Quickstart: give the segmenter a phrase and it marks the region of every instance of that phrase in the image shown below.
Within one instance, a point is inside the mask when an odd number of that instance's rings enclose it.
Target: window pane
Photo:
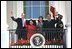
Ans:
[[[45,5],[45,1],[40,1],[40,5],[43,5],[41,6]]]
[[[31,7],[26,7],[26,18],[31,18]]]
[[[26,10],[24,10],[26,14],[26,18],[30,18],[28,19],[33,18],[38,18],[40,16],[44,16],[44,17],[48,14],[49,10],[48,8],[50,8],[45,6],[49,6],[46,4],[48,4],[48,0],[47,2],[45,1],[25,1],[25,3],[26,3],[24,7],[26,7],[24,9]]]
[[[32,5],[35,6],[35,5],[39,6],[40,5],[40,1],[32,1]]]
[[[45,14],[45,7],[40,7],[40,16],[43,16],[44,18]]]
[[[26,6],[28,7],[29,6],[30,8],[31,4],[31,1],[26,1]]]
[[[40,7],[33,7],[33,16],[31,17],[35,18],[38,18],[40,15]]]

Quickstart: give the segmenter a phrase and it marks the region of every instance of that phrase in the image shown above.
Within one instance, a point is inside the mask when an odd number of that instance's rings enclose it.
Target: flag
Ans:
[[[56,6],[57,1],[51,1],[49,2],[50,6],[49,4],[50,8],[50,12],[53,14],[53,18],[55,18],[55,16],[56,16],[58,12],[57,13],[56,8],[57,4]]]
[[[50,11],[52,12],[53,16],[54,18],[55,16],[55,7],[51,6],[50,7]]]

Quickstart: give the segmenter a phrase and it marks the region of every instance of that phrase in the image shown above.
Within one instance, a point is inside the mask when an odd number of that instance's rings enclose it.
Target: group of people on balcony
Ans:
[[[29,40],[30,41],[31,36],[37,32],[35,32],[37,29],[38,32],[36,33],[39,33],[43,35],[44,35],[45,39],[53,39],[58,37],[55,37],[58,33],[59,32],[50,34],[50,30],[52,33],[53,29],[58,28],[63,29],[63,22],[61,20],[63,16],[60,14],[56,14],[59,16],[57,18],[51,19],[51,14],[48,14],[47,16],[47,20],[45,21],[43,20],[43,16],[39,16],[38,21],[38,22],[35,26],[33,20],[31,19],[29,20],[29,24],[26,23],[25,14],[22,13],[21,16],[21,18],[14,18],[13,13],[12,11],[11,13],[11,17],[13,21],[17,22],[17,28],[15,33],[18,35],[18,39],[22,40],[25,39]],[[56,23],[56,28],[55,26]],[[50,37],[51,36],[53,37]]]

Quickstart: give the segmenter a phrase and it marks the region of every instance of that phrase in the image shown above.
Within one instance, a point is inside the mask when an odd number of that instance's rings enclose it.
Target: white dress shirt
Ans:
[[[22,19],[22,24],[23,28],[26,21],[26,19]]]

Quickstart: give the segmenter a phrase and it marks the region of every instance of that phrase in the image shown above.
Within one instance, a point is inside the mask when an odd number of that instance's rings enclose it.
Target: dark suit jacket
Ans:
[[[25,38],[26,36],[25,29],[26,28],[22,26],[22,19],[20,18],[15,19],[14,17],[11,17],[13,21],[14,20],[16,23],[17,21],[17,26],[16,33],[18,36],[18,38]]]
[[[63,23],[60,19],[57,23],[56,28],[60,28],[63,29],[64,27]]]
[[[22,19],[20,18],[15,19],[14,17],[11,17],[12,19],[13,20],[18,23],[17,24],[17,26],[18,24],[17,29],[22,29]]]
[[[45,29],[46,28],[55,28],[55,24],[57,21],[53,19],[53,20],[50,21],[46,20],[43,25]]]

